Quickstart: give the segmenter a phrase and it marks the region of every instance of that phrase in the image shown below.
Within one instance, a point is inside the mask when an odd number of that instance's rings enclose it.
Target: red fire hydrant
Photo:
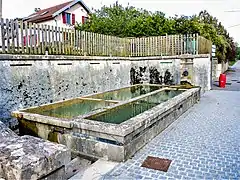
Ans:
[[[226,74],[220,74],[219,81],[219,87],[221,88],[225,88],[226,84]]]

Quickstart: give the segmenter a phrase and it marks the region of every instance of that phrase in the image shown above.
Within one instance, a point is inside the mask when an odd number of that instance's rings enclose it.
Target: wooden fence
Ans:
[[[187,54],[200,54],[211,53],[211,42],[208,40],[196,34],[190,35],[170,35],[153,37],[133,38],[122,38],[100,34],[95,33],[57,27],[46,25],[33,24],[25,22],[5,19],[1,19],[0,24],[0,53],[9,54],[46,54],[46,53],[54,55],[76,55],[99,56],[163,56]]]
[[[200,40],[198,34],[191,34],[189,35],[170,35],[153,37],[133,38],[131,40],[131,56],[168,56],[172,55],[193,54],[199,54],[203,53],[202,49],[205,50],[205,53],[210,53],[211,51],[211,42],[203,37],[202,36]],[[204,44],[205,47],[200,50],[199,45],[202,46],[202,43],[199,43],[199,40],[209,42],[209,44]]]

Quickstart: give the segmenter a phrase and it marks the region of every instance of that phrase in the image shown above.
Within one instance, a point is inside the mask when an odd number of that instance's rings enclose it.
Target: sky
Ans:
[[[202,10],[207,10],[211,14],[217,18],[227,29],[230,34],[236,42],[240,43],[240,0],[118,0],[119,4],[127,6],[128,4],[138,8],[143,8],[152,11],[160,11],[164,12],[167,16],[182,15],[188,15],[198,14]],[[9,0],[3,0],[3,17],[8,18],[25,17],[34,12],[34,8],[38,7],[42,9],[65,2],[70,0],[14,0],[14,2]],[[104,5],[108,6],[117,1],[115,0],[83,0],[86,5],[91,9],[98,9]],[[228,12],[226,11],[239,10],[239,12]],[[231,27],[238,24],[239,26]]]

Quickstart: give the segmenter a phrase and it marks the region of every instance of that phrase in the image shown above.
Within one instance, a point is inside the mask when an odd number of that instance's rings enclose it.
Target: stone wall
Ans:
[[[209,91],[211,88],[211,64],[210,57],[208,58],[197,58],[193,59],[193,84],[196,85],[201,86],[202,90],[202,92]]]
[[[218,63],[218,59],[216,58],[214,58],[213,61],[213,70],[212,68],[213,73],[212,77],[213,81],[218,81],[219,79],[220,74],[224,73],[228,70],[229,66],[229,62],[224,62]]]
[[[84,95],[122,87],[137,83],[147,83],[151,82],[156,83],[156,79],[162,84],[167,83],[178,84],[181,78],[180,71],[180,62],[181,56],[163,57],[120,58],[116,57],[89,57],[67,56],[42,56],[10,55],[0,55],[0,119],[6,123],[13,122],[15,121],[9,121],[11,111],[42,104]],[[200,55],[198,56],[191,56],[197,63],[199,58],[201,62],[204,59],[209,60],[208,55]],[[205,72],[209,70],[207,68],[201,72]],[[203,73],[199,73],[196,75],[202,75]],[[197,81],[197,85],[202,82]]]

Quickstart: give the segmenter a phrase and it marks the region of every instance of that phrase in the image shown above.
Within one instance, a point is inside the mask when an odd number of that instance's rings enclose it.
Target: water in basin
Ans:
[[[114,100],[123,101],[131,99],[148,93],[158,90],[162,88],[161,86],[145,85],[136,85],[138,86],[134,86],[117,90],[112,91],[99,94],[91,96],[88,97],[98,99],[110,100]]]
[[[144,112],[160,104],[161,103],[166,101],[182,93],[184,91],[169,90],[165,90],[146,97],[136,101],[129,103],[128,104],[113,108],[102,113],[88,117],[87,119],[104,122],[108,123],[119,124]]]
[[[84,100],[80,100],[72,102],[71,102],[53,105],[46,107],[37,108],[32,110],[28,110],[25,112],[27,112],[44,115],[44,116],[48,116],[60,118],[72,118],[89,113],[96,110],[102,109],[113,104],[113,103],[106,102],[104,101]]]

